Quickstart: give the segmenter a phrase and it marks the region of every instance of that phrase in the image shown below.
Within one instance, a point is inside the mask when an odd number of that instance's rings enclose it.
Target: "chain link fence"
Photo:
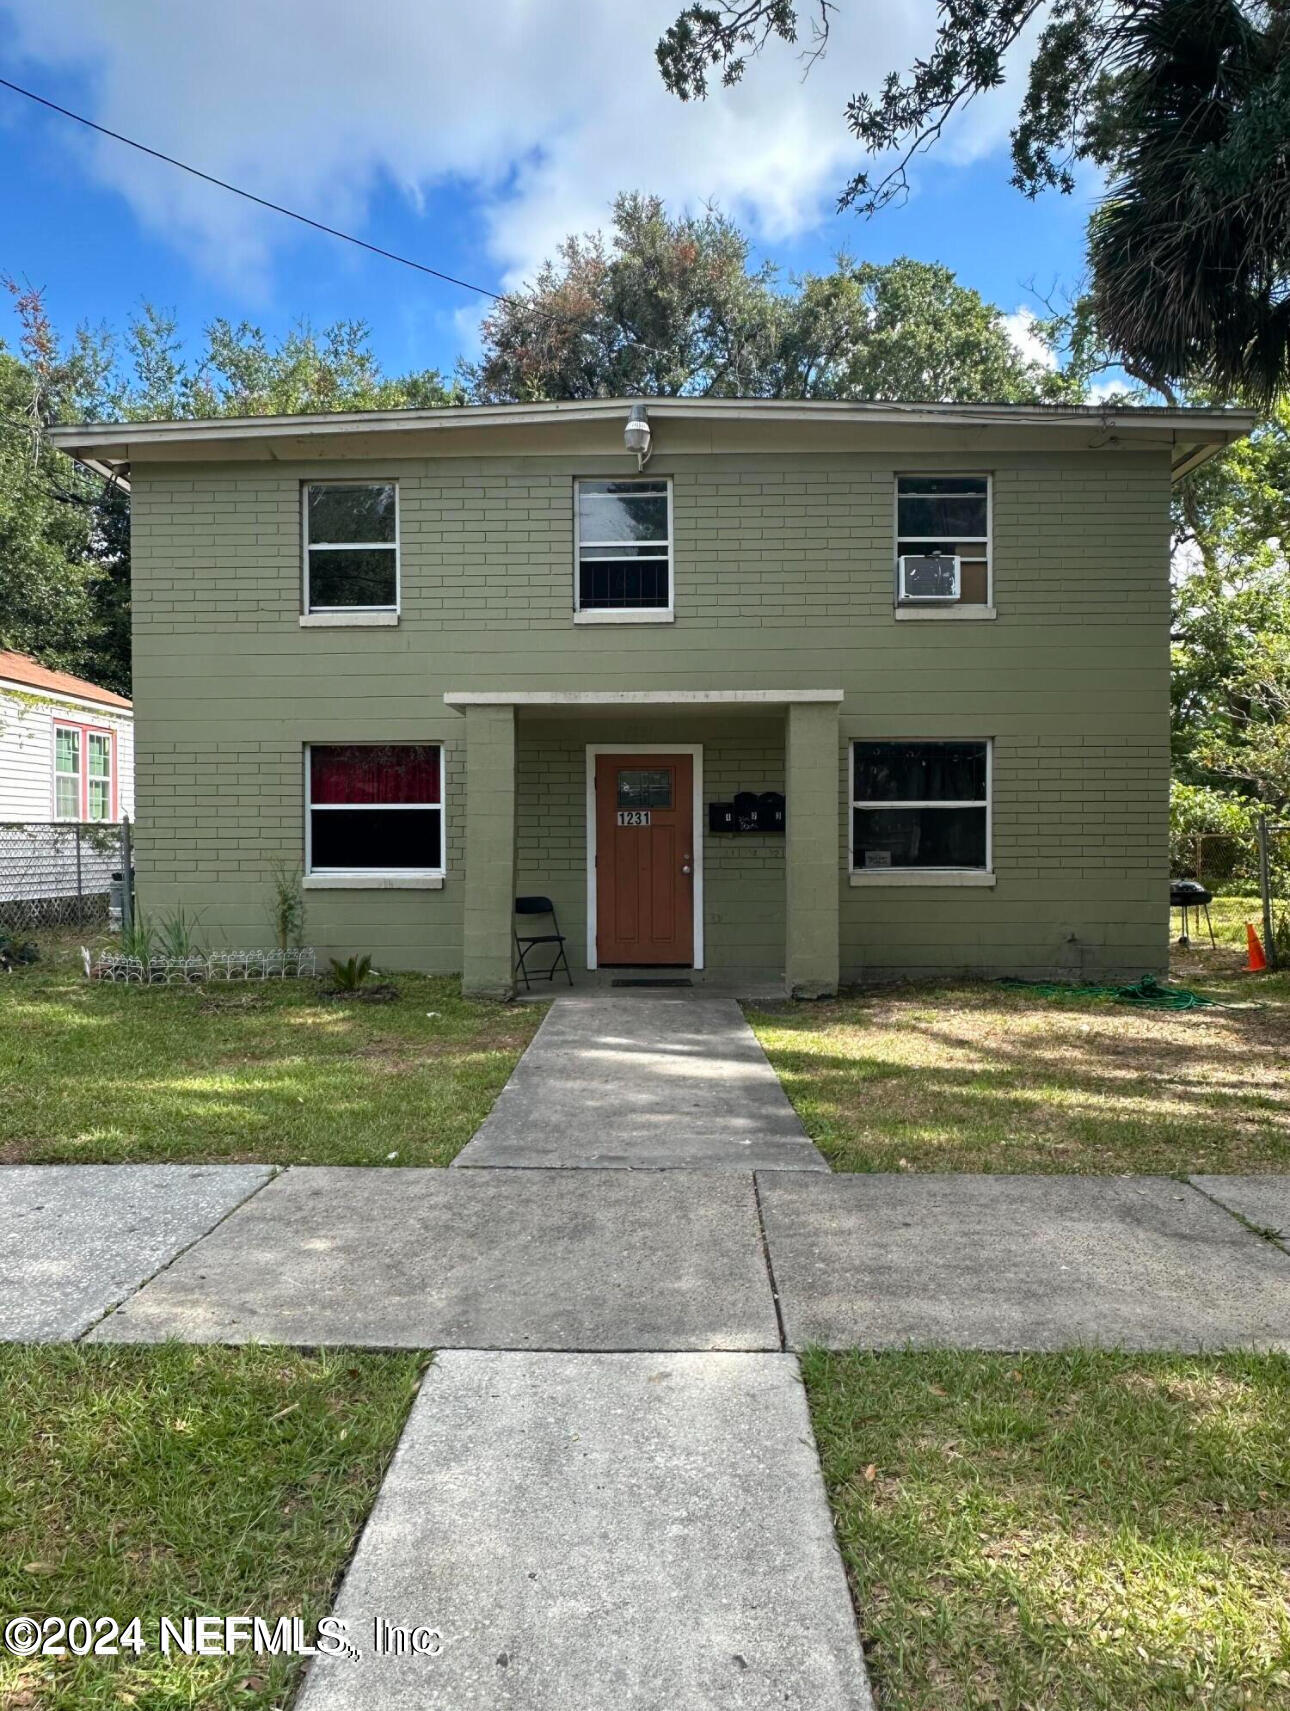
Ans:
[[[114,824],[62,822],[0,823],[0,930],[18,931],[63,926],[106,925],[112,876],[121,866],[121,827]]]
[[[1190,872],[1178,876],[1195,879],[1214,895],[1214,916],[1216,929],[1221,921],[1228,930],[1221,934],[1243,947],[1246,921],[1254,925],[1274,966],[1290,967],[1290,823],[1266,821],[1261,838],[1257,825],[1248,836],[1225,833],[1199,833],[1195,838]]]

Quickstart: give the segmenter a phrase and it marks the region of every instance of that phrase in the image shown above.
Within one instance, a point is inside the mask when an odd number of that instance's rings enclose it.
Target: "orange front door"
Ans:
[[[596,759],[597,960],[600,965],[656,965],[691,966],[693,959],[693,764],[691,755],[645,754],[599,754]]]

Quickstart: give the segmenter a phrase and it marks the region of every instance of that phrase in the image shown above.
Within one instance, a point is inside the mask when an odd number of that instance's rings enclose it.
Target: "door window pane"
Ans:
[[[650,808],[670,809],[673,805],[672,774],[670,769],[649,770],[623,768],[617,772],[617,807],[621,809]]]

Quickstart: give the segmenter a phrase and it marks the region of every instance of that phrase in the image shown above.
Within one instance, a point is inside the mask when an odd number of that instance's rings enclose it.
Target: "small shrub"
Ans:
[[[161,956],[178,959],[183,959],[202,954],[202,947],[196,937],[200,916],[188,917],[182,906],[173,915],[162,918],[155,930],[156,950]]]
[[[371,971],[372,960],[370,956],[365,955],[361,957],[352,957],[343,962],[331,958],[332,979],[333,989],[342,992],[357,992],[362,989]]]
[[[123,925],[120,936],[122,955],[136,959],[147,966],[157,953],[157,935],[155,927],[141,911],[136,908],[131,924],[127,927]]]

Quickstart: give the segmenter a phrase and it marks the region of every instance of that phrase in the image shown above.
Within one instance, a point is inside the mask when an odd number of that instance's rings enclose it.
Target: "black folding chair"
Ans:
[[[528,954],[536,947],[546,945],[557,946],[557,953],[549,968],[531,971],[538,979],[545,978],[553,984],[556,972],[563,968],[570,987],[573,983],[565,950],[565,939],[560,930],[553,901],[546,896],[523,896],[515,898],[515,915],[527,917],[550,916],[552,932],[521,936],[516,923],[513,928],[517,957],[517,972],[523,976],[527,990],[531,990],[532,983],[526,961]]]

